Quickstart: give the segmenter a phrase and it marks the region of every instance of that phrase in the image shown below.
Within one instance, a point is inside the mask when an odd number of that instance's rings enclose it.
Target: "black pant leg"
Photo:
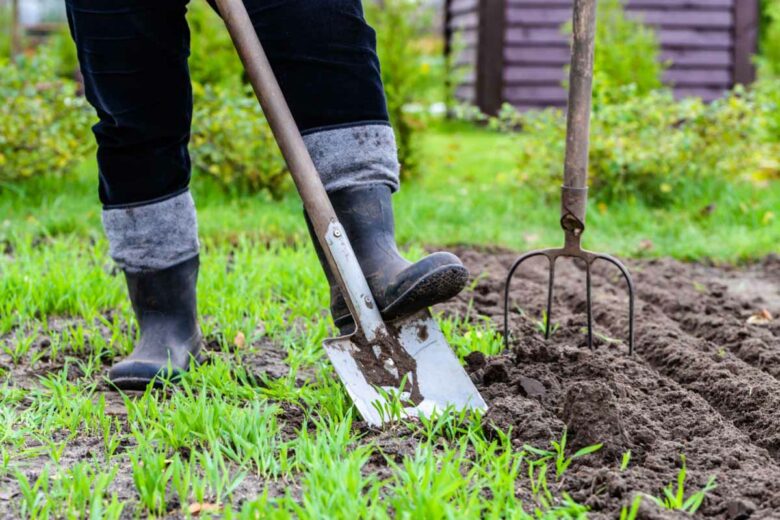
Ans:
[[[93,128],[98,145],[99,183],[100,199],[107,208],[138,204],[167,198],[187,190],[190,177],[190,161],[188,151],[192,110],[192,97],[187,61],[189,50],[189,32],[185,17],[187,0],[66,0],[70,29],[78,49],[78,55],[84,79],[86,96],[98,113],[99,121]]]
[[[360,0],[244,0],[253,24],[261,40],[298,125],[304,134],[327,128],[372,123],[389,123],[376,49],[376,39],[374,31],[365,20]]]

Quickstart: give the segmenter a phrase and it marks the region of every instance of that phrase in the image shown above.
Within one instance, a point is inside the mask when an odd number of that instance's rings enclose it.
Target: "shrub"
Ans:
[[[780,1],[776,0],[762,0],[761,5],[761,20],[760,43],[759,48],[760,54],[757,59],[758,71],[760,77],[768,78],[780,76]]]
[[[595,106],[592,119],[590,162],[590,184],[594,198],[606,202],[617,200],[637,200],[653,206],[669,205],[677,201],[704,195],[702,190],[709,189],[721,182],[740,180],[760,181],[777,176],[780,129],[778,118],[778,82],[766,82],[748,90],[739,88],[723,99],[707,104],[694,97],[677,102],[669,90],[660,90],[639,96],[634,86],[625,87],[620,95],[624,102]],[[518,164],[522,181],[550,196],[557,196],[562,174],[565,140],[565,119],[561,111],[552,109],[524,114],[505,108],[500,126],[506,128],[521,125],[523,130],[518,136]]]
[[[76,95],[77,86],[74,81],[56,77],[57,65],[49,50],[44,47],[35,56],[20,57],[13,62],[0,58],[0,97],[3,101],[0,105],[0,184],[45,174],[62,174],[84,159],[93,147],[94,140],[88,130],[94,115],[84,99]]]
[[[190,73],[192,81],[204,85],[222,85],[239,86],[244,76],[243,67],[223,22],[213,9],[205,1],[189,2],[187,20],[192,33],[191,44],[191,58],[189,62]]]
[[[240,192],[251,192],[266,190],[277,197],[284,188],[287,179],[286,166],[260,106],[248,89],[240,89],[217,86],[202,86],[197,83],[193,85],[195,102],[191,143],[192,166],[211,176],[228,189]]]
[[[45,46],[46,50],[54,61],[56,74],[60,77],[71,79],[76,79],[79,75],[79,65],[76,47],[71,36],[67,25],[63,25],[53,34],[49,38]]]
[[[616,97],[627,92],[622,86],[635,85],[632,95],[644,95],[662,86],[662,76],[665,66],[660,59],[660,46],[653,29],[636,20],[627,18],[624,9],[622,0],[602,0],[599,4],[594,61],[594,98],[596,103],[615,102]]]
[[[445,69],[441,53],[434,47],[426,47],[426,41],[422,36],[430,26],[433,11],[418,0],[373,0],[365,3],[366,18],[377,32],[377,47],[390,118],[394,128],[399,149],[402,179],[410,179],[417,170],[418,164],[415,133],[425,128],[424,118],[410,111],[410,104],[430,100],[430,94],[433,84],[443,88],[444,82],[443,74],[434,73]]]

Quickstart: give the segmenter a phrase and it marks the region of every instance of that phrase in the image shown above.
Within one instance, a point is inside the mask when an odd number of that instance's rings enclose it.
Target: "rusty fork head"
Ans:
[[[623,263],[611,255],[589,251],[581,248],[581,238],[585,228],[584,216],[587,197],[587,188],[563,187],[561,227],[564,231],[565,242],[563,247],[531,251],[519,257],[512,266],[505,281],[504,300],[504,344],[509,347],[509,325],[510,285],[515,272],[525,261],[535,257],[545,257],[549,260],[550,270],[546,308],[545,339],[549,339],[551,331],[552,309],[556,263],[558,258],[565,257],[582,260],[585,264],[586,284],[587,339],[589,348],[593,350],[592,280],[591,271],[592,264],[597,260],[603,260],[617,267],[627,283],[629,302],[628,344],[630,356],[634,351],[634,323],[635,309],[634,286],[631,275]]]

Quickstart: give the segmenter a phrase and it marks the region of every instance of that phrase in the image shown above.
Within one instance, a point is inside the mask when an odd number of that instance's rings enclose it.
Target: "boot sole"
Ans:
[[[422,277],[399,297],[380,311],[386,321],[396,320],[413,314],[421,310],[446,301],[454,297],[464,289],[468,282],[469,272],[465,267],[459,264],[443,265]],[[342,335],[351,334],[355,330],[353,318],[348,314],[334,321],[336,326]]]
[[[468,282],[469,272],[465,267],[459,264],[452,264],[439,267],[420,279],[395,300],[380,311],[384,319],[390,321],[411,315],[421,310],[446,301],[454,297],[464,289]]]
[[[156,388],[162,388],[167,384],[176,383],[183,375],[187,371],[175,371],[172,375],[164,377],[159,375],[153,378],[131,377],[122,377],[114,379],[109,379],[110,386],[115,389],[119,390],[140,391],[145,391],[151,383]],[[201,351],[194,360],[190,364],[190,368],[205,363],[206,357]]]

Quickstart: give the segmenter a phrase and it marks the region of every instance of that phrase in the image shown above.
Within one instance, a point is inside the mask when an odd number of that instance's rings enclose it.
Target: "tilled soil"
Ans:
[[[775,256],[743,269],[680,263],[669,259],[630,262],[637,292],[636,354],[629,358],[627,346],[627,291],[619,273],[607,265],[594,265],[593,292],[596,333],[594,351],[586,349],[584,268],[569,261],[559,261],[556,278],[551,340],[545,341],[540,329],[547,289],[547,260],[530,261],[514,279],[511,291],[510,350],[491,359],[477,354],[469,356],[469,370],[489,404],[488,421],[503,429],[511,428],[514,443],[546,447],[566,429],[571,450],[601,442],[604,449],[577,461],[565,475],[565,487],[577,501],[591,506],[594,517],[614,518],[637,491],[659,496],[663,487],[676,479],[682,454],[687,458],[689,493],[702,488],[710,476],[715,476],[718,488],[710,493],[698,515],[719,518],[780,518],[780,319],[780,257]],[[503,283],[516,254],[502,251],[458,250],[476,282],[474,288],[441,308],[447,313],[489,317],[503,328]],[[631,449],[631,461],[625,472],[620,470],[621,455]],[[645,518],[663,517],[661,511],[643,508]]]

